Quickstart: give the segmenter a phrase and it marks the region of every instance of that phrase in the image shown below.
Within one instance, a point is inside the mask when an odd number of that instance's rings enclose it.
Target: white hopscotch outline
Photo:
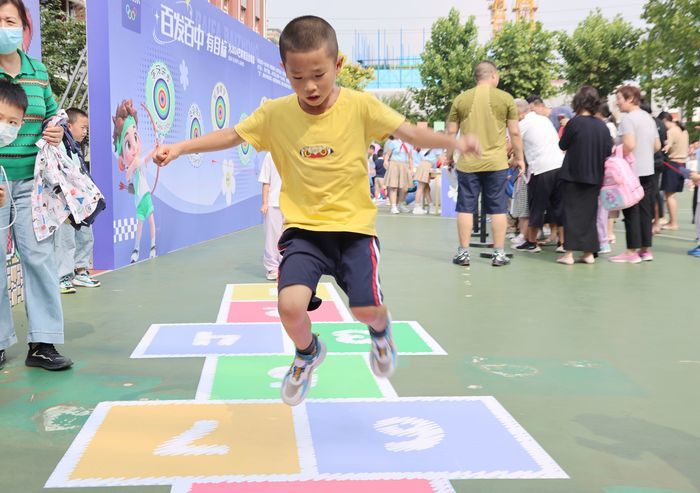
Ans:
[[[449,480],[432,480],[428,482],[434,493],[455,493],[455,491]],[[185,482],[180,482],[173,484],[170,493],[191,493],[191,489],[194,484]],[[227,483],[230,484],[241,484],[239,483]],[[206,483],[196,483],[199,484],[208,484]],[[322,481],[313,481],[317,483]],[[422,482],[426,480],[418,480]],[[364,485],[358,484],[360,487]],[[330,483],[330,480],[325,482]],[[372,481],[371,479],[366,481]],[[383,481],[382,479],[377,481]]]
[[[222,299],[217,316],[216,323],[227,323],[229,309],[232,302],[271,302],[276,300],[267,299],[263,300],[250,299],[244,300],[232,300],[233,294],[236,285],[263,285],[263,283],[238,283],[236,284],[227,284]],[[326,287],[331,299],[325,301],[333,301],[342,319],[341,322],[348,322],[355,321],[333,284],[329,282],[323,282],[318,284]],[[271,282],[270,286],[274,286]]]
[[[434,480],[473,479],[570,479],[567,474],[505,409],[493,396],[463,396],[457,397],[354,398],[311,399],[306,402],[321,403],[373,402],[384,403],[394,402],[481,401],[542,470],[536,471],[476,471],[436,471],[416,473],[409,472],[314,474],[316,457],[312,442],[307,446],[305,425],[310,428],[305,403],[292,409],[295,433],[299,433],[297,444],[300,472],[295,474],[241,475],[217,476],[169,476],[137,478],[94,478],[74,480],[69,479],[111,408],[117,406],[123,406],[232,405],[273,404],[285,406],[277,400],[265,399],[255,400],[195,401],[107,401],[98,404],[45,484],[45,489],[51,487],[166,485],[182,483],[217,482],[269,482],[347,479],[419,479]]]
[[[210,400],[218,363],[220,356],[210,356],[207,357],[201,373],[200,380],[197,388],[195,400],[213,402]],[[383,398],[395,398],[399,396],[388,379],[378,377],[372,372],[369,360],[369,355],[366,353],[357,354],[359,353],[328,353],[328,355],[342,357],[356,357],[360,356],[368,367],[369,373],[374,380]],[[259,354],[255,356],[287,356],[278,354],[270,355],[265,355]],[[230,357],[238,357],[238,355],[231,355]]]
[[[188,358],[197,357],[204,358],[212,356],[241,357],[273,356],[282,355],[295,355],[295,348],[293,343],[286,333],[280,322],[218,322],[214,323],[188,323],[154,324],[149,327],[142,339],[129,357],[135,359]],[[196,353],[174,354],[145,354],[158,333],[164,326],[179,326],[200,326],[205,327],[226,325],[239,326],[274,325],[279,326],[280,336],[282,340],[283,352],[237,353]],[[432,336],[416,321],[397,321],[392,322],[396,324],[400,323],[409,325],[430,350],[430,352],[404,352],[399,349],[397,355],[402,356],[443,356],[448,354]],[[327,325],[354,323],[358,324],[358,328],[365,326],[360,322],[354,320],[350,321],[312,322]],[[351,355],[366,354],[367,350],[348,352],[337,352],[329,351],[328,355]]]
[[[182,323],[152,324],[149,328],[144,336],[132,353],[130,358],[137,359],[185,358],[219,356],[251,357],[258,356],[269,356],[294,354],[295,350],[293,344],[290,352],[286,337],[287,337],[282,325],[280,322],[239,322],[233,323],[225,322],[221,323],[217,322],[215,323]],[[280,337],[283,349],[283,352],[237,353],[196,353],[154,354],[144,354],[151,344],[160,330],[165,326],[201,326],[204,328],[208,327],[227,326],[252,326],[261,325],[276,326],[280,333]]]

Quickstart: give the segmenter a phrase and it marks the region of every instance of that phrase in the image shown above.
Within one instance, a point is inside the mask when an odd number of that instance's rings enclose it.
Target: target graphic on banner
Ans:
[[[148,72],[146,84],[146,105],[152,117],[159,136],[165,136],[170,130],[174,121],[175,111],[175,91],[174,82],[170,71],[165,63],[159,61],[152,64]]]
[[[194,139],[203,135],[203,116],[200,107],[195,103],[193,103],[188,110],[188,116],[185,139]],[[201,166],[202,162],[202,154],[191,154],[187,156],[189,161],[192,166],[197,168]]]
[[[241,165],[246,166],[250,164],[254,154],[254,150],[252,146],[247,142],[240,144],[237,149]],[[249,115],[246,113],[242,113],[238,121],[241,122],[246,119]]]
[[[228,92],[226,87],[222,82],[218,82],[214,87],[212,92],[211,105],[212,127],[216,130],[220,130],[228,127],[230,122],[230,102]]]

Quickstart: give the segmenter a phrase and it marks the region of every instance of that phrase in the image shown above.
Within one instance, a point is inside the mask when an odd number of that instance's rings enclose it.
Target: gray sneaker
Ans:
[[[374,374],[378,377],[388,378],[392,376],[395,370],[397,361],[397,351],[393,339],[391,331],[391,317],[388,313],[387,318],[387,326],[384,333],[380,336],[375,337],[370,331],[371,340],[370,359],[370,366]]]
[[[492,256],[492,266],[504,266],[510,264],[511,261],[504,252],[496,253],[494,252]]]
[[[453,263],[457,265],[464,266],[470,266],[470,256],[468,251],[462,251],[458,250],[458,251],[454,256],[452,260]]]
[[[310,390],[313,371],[322,363],[325,358],[327,350],[325,344],[316,336],[314,336],[316,340],[316,350],[315,354],[309,356],[296,354],[295,359],[283,380],[281,388],[281,398],[283,402],[291,406],[295,406],[301,403],[305,398]]]

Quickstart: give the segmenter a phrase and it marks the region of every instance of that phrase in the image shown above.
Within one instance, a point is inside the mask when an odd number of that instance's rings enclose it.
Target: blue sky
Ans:
[[[491,34],[489,4],[488,0],[384,0],[353,0],[346,2],[326,0],[268,0],[268,27],[282,28],[288,21],[299,15],[312,14],[322,16],[331,22],[337,31],[341,50],[354,59],[354,48],[364,45],[371,56],[376,57],[377,44],[390,46],[389,57],[398,57],[400,53],[400,41],[403,37],[404,55],[417,55],[421,50],[424,37],[429,37],[431,25],[436,18],[447,14],[451,7],[457,7],[465,18],[470,15],[475,16],[481,42],[488,40]],[[599,7],[607,17],[611,18],[618,13],[638,27],[643,24],[640,18],[645,0],[616,0],[604,1],[598,0],[575,2],[556,0],[539,0],[538,20],[542,21],[546,29],[572,31],[581,20],[593,9]],[[514,0],[506,0],[510,8],[515,4]],[[381,30],[378,42],[377,30]]]

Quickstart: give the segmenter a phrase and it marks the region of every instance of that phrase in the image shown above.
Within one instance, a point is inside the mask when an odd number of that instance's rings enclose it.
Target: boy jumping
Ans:
[[[372,343],[370,361],[373,372],[380,377],[390,377],[396,368],[396,351],[391,332],[391,320],[382,296],[378,271],[379,245],[375,229],[376,209],[368,193],[366,161],[366,150],[372,141],[385,139],[390,133],[409,143],[428,148],[457,148],[461,153],[478,152],[478,145],[472,136],[464,136],[459,140],[408,124],[403,117],[369,94],[338,87],[335,79],[343,64],[343,57],[339,57],[336,33],[328,22],[314,15],[293,19],[283,30],[279,43],[282,63],[295,94],[266,102],[249,117],[232,129],[224,129],[189,141],[160,146],[154,158],[155,163],[163,167],[184,154],[223,150],[248,142],[259,151],[270,150],[282,180],[280,206],[285,219],[285,229],[278,244],[282,254],[278,284],[278,309],[283,327],[296,346],[296,357],[282,383],[281,399],[290,406],[303,402],[309,390],[312,373],[322,362],[326,353],[325,344],[312,332],[308,309],[321,275],[332,275],[347,295],[353,316],[369,327]]]

